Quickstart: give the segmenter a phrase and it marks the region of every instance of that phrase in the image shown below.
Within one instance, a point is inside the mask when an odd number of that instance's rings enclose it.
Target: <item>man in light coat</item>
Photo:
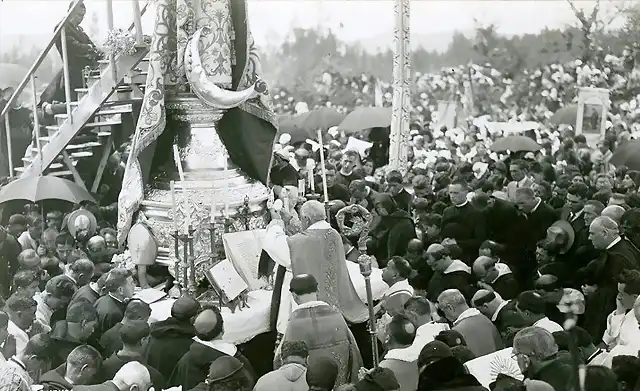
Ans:
[[[497,329],[493,323],[476,308],[470,308],[462,294],[457,289],[450,289],[444,291],[438,296],[437,305],[448,321],[452,323],[452,329],[459,332],[464,338],[467,343],[467,347],[473,352],[477,358],[504,348],[503,342]]]
[[[254,387],[253,391],[269,391],[273,390],[284,391],[307,391],[309,388],[306,381],[307,364],[307,360],[309,353],[306,343],[302,341],[285,341],[280,348],[283,364],[281,367],[264,375],[259,379]]]

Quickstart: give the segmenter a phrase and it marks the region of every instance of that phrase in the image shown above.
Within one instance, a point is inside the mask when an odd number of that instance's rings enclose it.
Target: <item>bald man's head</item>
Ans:
[[[601,216],[596,218],[595,218],[589,227],[589,237],[595,249],[604,250],[619,237],[619,232],[618,225],[612,218],[605,216]]]
[[[148,390],[152,385],[149,371],[144,365],[136,361],[131,361],[122,366],[115,375],[112,381],[119,390],[131,390],[135,385],[138,390]]]
[[[488,269],[497,262],[492,258],[487,256],[480,256],[473,262],[473,272],[478,278],[482,279],[486,276]]]
[[[223,319],[219,309],[214,306],[212,306],[201,309],[203,310],[196,316],[194,323],[194,327],[198,338],[204,341],[210,341],[221,338],[224,331],[223,324]]]
[[[625,213],[625,209],[622,207],[618,205],[609,205],[602,210],[601,215],[602,216],[608,217],[612,219],[614,221],[619,224],[624,213]]]

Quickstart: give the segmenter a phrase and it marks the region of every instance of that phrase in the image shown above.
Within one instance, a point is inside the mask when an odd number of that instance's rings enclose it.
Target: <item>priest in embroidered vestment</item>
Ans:
[[[285,274],[277,273],[274,291],[281,291],[279,307],[271,309],[278,311],[276,328],[279,334],[284,334],[294,305],[291,293],[287,289],[292,277],[302,274],[308,274],[314,276],[318,283],[318,299],[338,309],[349,323],[362,323],[368,319],[368,310],[359,297],[351,281],[340,234],[326,221],[326,212],[323,204],[317,201],[307,201],[300,208],[300,220],[304,231],[289,237],[286,236],[284,225],[279,212],[272,210],[272,221],[267,227],[262,249],[275,261],[278,266],[286,269]]]
[[[291,342],[302,341],[307,345],[309,352],[309,360],[313,360],[323,357],[328,357],[335,361],[338,367],[338,374],[335,385],[337,386],[357,380],[358,372],[362,365],[362,358],[355,339],[342,315],[338,309],[318,299],[318,283],[312,275],[306,274],[299,274],[292,278],[289,287],[295,302],[299,307],[292,313],[282,340]],[[281,346],[277,349],[274,361],[274,368],[278,368],[282,365]]]

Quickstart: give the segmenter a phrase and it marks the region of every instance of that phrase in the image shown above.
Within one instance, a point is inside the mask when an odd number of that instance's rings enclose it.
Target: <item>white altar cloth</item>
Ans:
[[[259,289],[248,292],[248,308],[237,310],[233,314],[227,307],[221,310],[224,321],[224,331],[223,340],[230,343],[239,344],[247,342],[256,336],[269,331],[269,320],[272,291]],[[151,323],[164,320],[170,317],[170,311],[175,299],[169,298],[150,304],[152,312],[149,321]],[[353,262],[347,261],[347,263],[352,283],[362,301],[366,304],[366,290],[364,277],[360,274],[359,265]],[[382,280],[382,270],[374,268],[371,275],[372,295],[375,300],[379,300],[389,287]]]

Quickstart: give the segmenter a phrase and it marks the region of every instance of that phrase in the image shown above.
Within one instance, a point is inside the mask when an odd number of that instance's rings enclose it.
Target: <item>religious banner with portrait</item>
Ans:
[[[607,116],[610,104],[609,99],[609,90],[601,88],[581,87],[578,94],[578,104],[576,118],[576,134],[584,134],[589,144],[594,145],[599,139],[603,138],[606,130],[606,126]]]

